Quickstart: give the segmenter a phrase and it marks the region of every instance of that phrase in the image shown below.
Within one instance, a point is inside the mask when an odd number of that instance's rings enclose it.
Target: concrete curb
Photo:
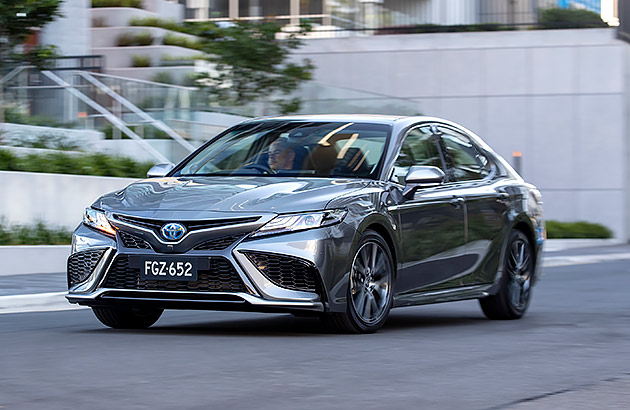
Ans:
[[[50,293],[45,293],[21,295],[0,296],[0,314],[54,311],[71,310],[82,309],[87,307],[71,304],[65,298],[66,292],[54,292]]]

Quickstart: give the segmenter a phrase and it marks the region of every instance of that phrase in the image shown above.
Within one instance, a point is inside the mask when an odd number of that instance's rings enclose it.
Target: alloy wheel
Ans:
[[[519,311],[523,311],[527,306],[529,300],[530,294],[532,274],[531,263],[531,251],[529,245],[524,239],[517,237],[511,244],[510,250],[507,262],[508,278],[508,299],[513,308]]]
[[[390,293],[391,292],[392,270],[387,253],[377,241],[368,241],[361,246],[353,261],[350,280],[350,289],[351,301],[354,311],[361,321],[369,325],[377,322],[387,313]]]

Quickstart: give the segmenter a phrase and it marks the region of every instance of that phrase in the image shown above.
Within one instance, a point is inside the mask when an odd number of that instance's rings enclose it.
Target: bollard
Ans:
[[[522,176],[521,168],[522,162],[522,152],[518,151],[513,151],[512,153],[513,161],[512,159],[512,164],[513,168],[517,171],[518,174]]]

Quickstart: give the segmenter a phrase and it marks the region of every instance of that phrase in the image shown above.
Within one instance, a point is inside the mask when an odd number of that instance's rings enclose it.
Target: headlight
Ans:
[[[299,231],[327,226],[341,222],[347,214],[347,210],[331,210],[327,211],[306,213],[295,214],[279,215],[253,233],[250,237],[257,237],[282,233]]]
[[[83,223],[88,226],[110,235],[115,235],[116,232],[107,219],[104,212],[100,211],[90,208],[86,208],[84,212]]]

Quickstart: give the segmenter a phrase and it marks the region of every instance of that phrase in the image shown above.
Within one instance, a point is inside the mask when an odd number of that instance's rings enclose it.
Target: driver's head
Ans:
[[[292,169],[295,157],[295,153],[291,145],[286,137],[280,137],[270,144],[268,156],[268,165],[273,170],[283,170]]]

